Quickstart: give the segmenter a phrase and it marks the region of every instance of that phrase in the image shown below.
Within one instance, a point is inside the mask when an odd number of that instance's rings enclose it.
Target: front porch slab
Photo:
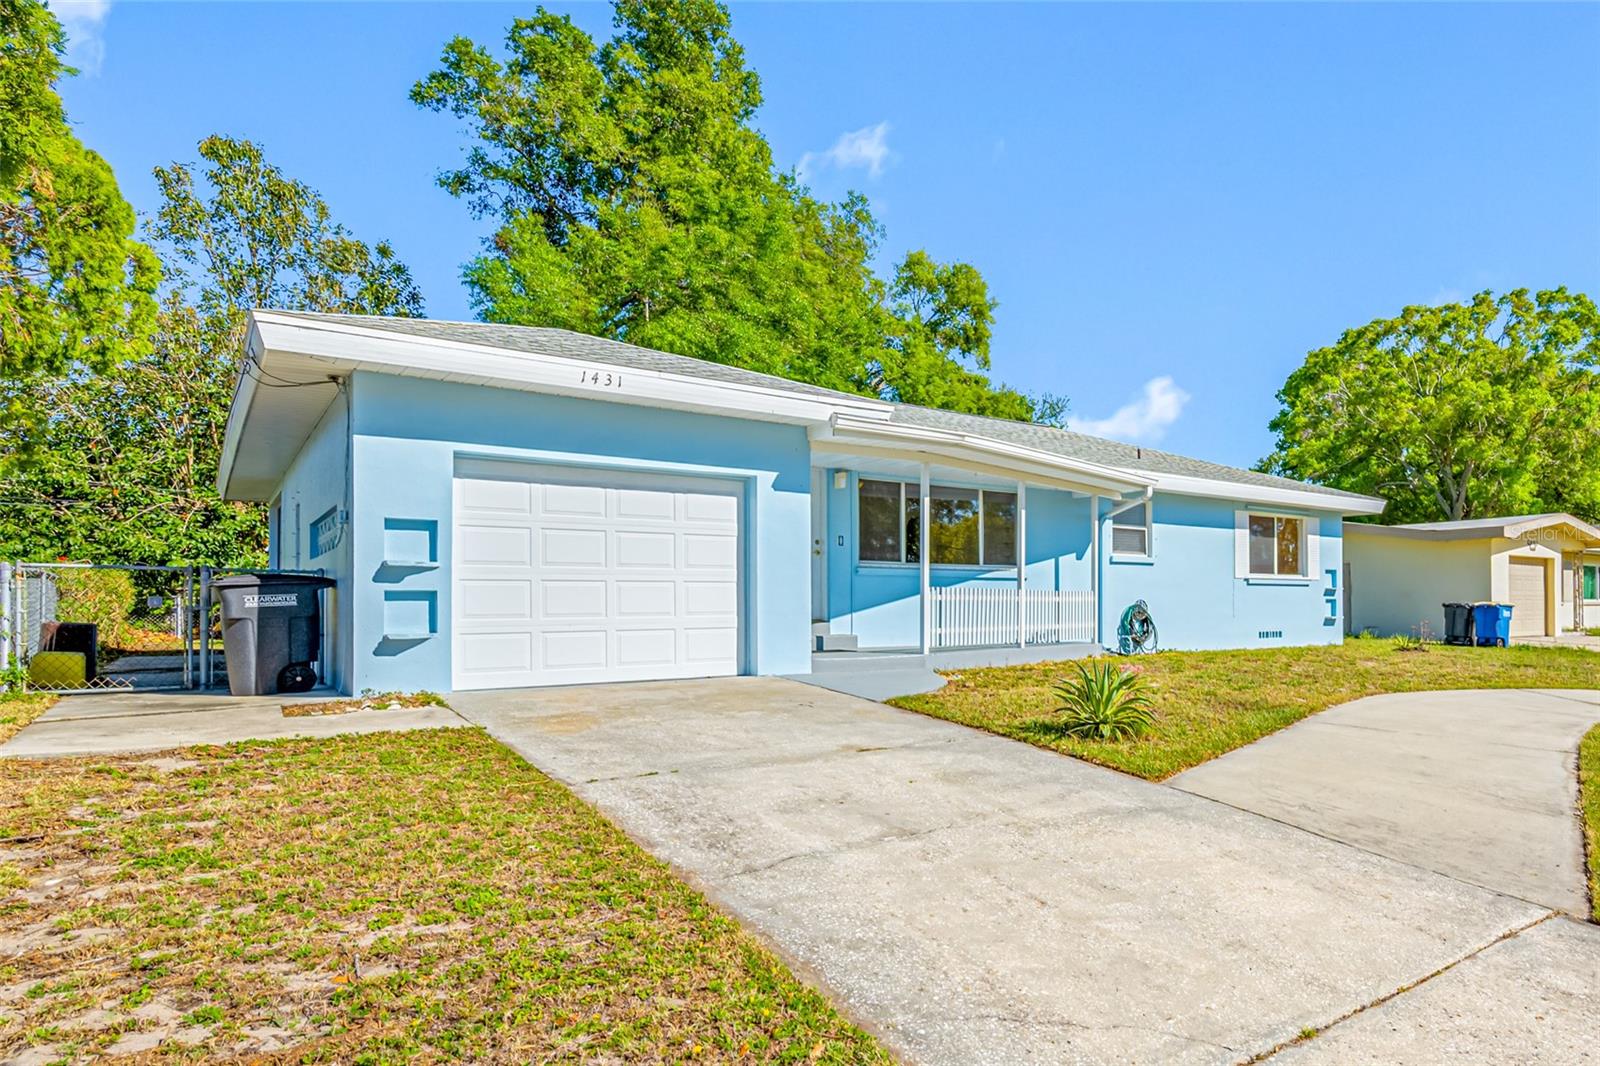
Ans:
[[[945,683],[939,672],[1077,659],[1103,653],[1105,649],[1090,643],[1058,644],[941,650],[923,654],[916,649],[873,649],[850,652],[819,652],[812,655],[812,673],[790,676],[792,680],[880,702],[893,697],[937,691]]]

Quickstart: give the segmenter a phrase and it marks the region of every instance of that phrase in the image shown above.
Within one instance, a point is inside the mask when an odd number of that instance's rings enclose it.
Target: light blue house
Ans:
[[[225,498],[270,502],[272,565],[320,569],[338,581],[327,605],[324,673],[340,690],[470,689],[721,675],[809,673],[818,640],[865,649],[1006,649],[1116,644],[1123,610],[1146,600],[1165,648],[1225,648],[1337,642],[1341,637],[1341,519],[1381,511],[1382,501],[1055,429],[889,403],[560,330],[285,312],[256,312],[227,429],[218,483]]]

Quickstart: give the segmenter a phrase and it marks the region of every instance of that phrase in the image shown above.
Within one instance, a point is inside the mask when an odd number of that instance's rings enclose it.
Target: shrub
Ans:
[[[1069,735],[1085,739],[1116,740],[1140,736],[1150,728],[1155,718],[1154,704],[1148,683],[1136,672],[1104,660],[1088,664],[1076,663],[1078,677],[1061,680],[1053,689],[1060,701],[1061,729]]]

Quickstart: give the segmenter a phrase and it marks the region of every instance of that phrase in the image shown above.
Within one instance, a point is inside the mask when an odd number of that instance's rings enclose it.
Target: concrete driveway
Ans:
[[[1173,786],[1547,907],[1587,916],[1588,905],[1581,830],[1576,813],[1576,759],[1579,740],[1600,718],[1600,691],[1512,690],[1407,693],[1370,697],[1331,709],[1169,780]]]
[[[284,704],[338,698],[327,690],[298,696],[233,697],[218,691],[116,691],[67,695],[0,747],[0,757],[39,758],[151,751],[198,744],[223,744],[241,740],[332,736],[340,734],[467,726],[450,708],[432,707],[397,710],[365,710],[326,716],[285,717],[281,711]]]
[[[1111,1062],[1232,1063],[1280,1051],[1307,1028],[1337,1026],[1289,1053],[1303,1053],[1380,1011],[1377,1033],[1355,1037],[1436,1062],[1425,1033],[1461,1011],[1518,1020],[1523,1027],[1488,1026],[1461,1047],[1480,1061],[1527,1059],[1535,1047],[1552,1061],[1574,1061],[1600,1045],[1600,930],[1552,917],[1551,910],[1178,790],[1138,780],[1013,742],[831,691],[773,678],[453,695],[454,706],[590,801],[825,986],[842,1006],[911,1060],[924,1063]],[[1524,937],[1546,938],[1556,922],[1569,977],[1554,993],[1537,950],[1520,950]],[[1423,995],[1453,974],[1470,976],[1441,1008]]]

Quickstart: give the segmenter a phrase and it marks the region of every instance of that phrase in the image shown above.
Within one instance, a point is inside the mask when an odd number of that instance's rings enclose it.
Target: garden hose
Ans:
[[[1140,599],[1123,612],[1119,626],[1119,651],[1124,655],[1155,652],[1158,646],[1157,630],[1146,601]]]

